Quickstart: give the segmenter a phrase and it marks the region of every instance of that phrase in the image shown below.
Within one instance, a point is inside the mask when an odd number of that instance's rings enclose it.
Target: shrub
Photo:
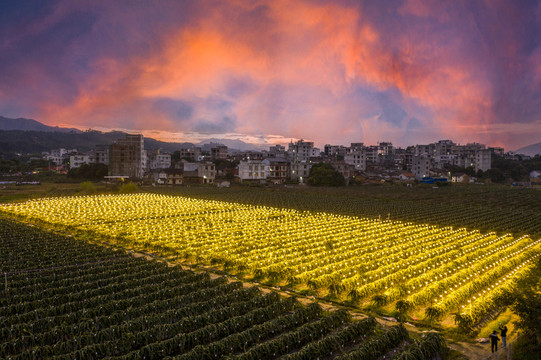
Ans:
[[[139,191],[139,190],[138,186],[134,183],[132,182],[128,182],[130,183],[123,184],[120,189],[119,192],[120,194],[124,194],[135,193]]]
[[[85,181],[80,184],[79,191],[84,193],[85,194],[94,194],[98,191],[97,190],[93,182],[89,181]]]

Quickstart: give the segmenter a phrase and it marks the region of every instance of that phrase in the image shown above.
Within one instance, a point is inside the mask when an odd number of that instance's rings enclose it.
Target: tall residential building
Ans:
[[[180,149],[180,158],[183,159],[191,159],[194,161],[199,161],[201,156],[202,149],[199,147],[190,147],[192,148],[188,148]]]
[[[95,163],[108,165],[109,163],[109,146],[107,145],[96,145],[94,153],[95,161]]]
[[[491,158],[492,152],[490,149],[486,149],[485,145],[477,143],[469,143],[466,145],[457,145],[452,148],[453,155],[456,155],[455,165],[466,168],[469,167],[473,167],[476,172],[480,170],[485,171],[491,169]]]
[[[217,145],[219,146],[212,147],[211,150],[211,156],[212,160],[225,159],[227,159],[228,153],[228,147],[224,145]]]
[[[503,157],[504,155],[504,148],[500,147],[489,147],[488,149],[491,151],[492,155],[497,155],[495,156]]]
[[[143,177],[146,166],[146,152],[144,149],[144,139],[143,135],[137,134],[138,135],[126,134],[125,139],[120,139],[110,144],[109,149],[109,175],[114,176],[125,176],[131,178],[139,179]]]
[[[496,150],[500,153],[500,149],[496,149],[492,148],[486,149],[485,145],[477,143],[469,143],[465,145],[459,145],[450,140],[441,140],[436,143],[425,145],[415,145],[415,157],[424,156],[430,159],[435,169],[443,169],[452,165],[466,168],[473,167],[475,171],[485,171],[490,169],[492,156]],[[412,164],[412,172],[416,173],[413,167],[416,164]]]
[[[378,154],[379,150],[378,146],[372,145],[364,148],[365,156],[366,161],[372,163],[370,164],[374,164],[378,163]]]
[[[489,149],[481,149],[476,151],[475,157],[475,161],[474,165],[475,171],[479,171],[480,170],[484,172],[490,169],[491,169],[492,151]]]
[[[440,156],[451,155],[453,151],[453,147],[457,145],[451,140],[441,140],[434,144],[435,150],[435,156]]]
[[[415,151],[414,155],[416,156],[423,155],[432,156],[430,157],[435,156],[436,150],[436,146],[433,142],[432,144],[424,145],[415,145]]]
[[[421,180],[424,177],[428,177],[431,164],[431,158],[427,155],[417,155],[412,157],[412,172],[417,180]]]
[[[366,154],[362,143],[352,143],[349,151],[345,154],[344,159],[345,164],[354,165],[355,170],[362,171],[366,170]]]
[[[378,148],[377,152],[378,152],[377,162],[379,165],[383,165],[387,167],[394,167],[394,152],[395,154],[394,148],[391,142],[378,142],[377,148]]]
[[[413,146],[408,149],[396,148],[395,150],[394,159],[395,167],[398,169],[411,169],[413,156]]]
[[[299,182],[300,183],[305,183],[308,178],[310,174],[310,170],[312,165],[309,161],[302,161],[300,162],[290,163],[290,178]]]
[[[289,170],[290,164],[286,160],[279,158],[268,158],[262,161],[265,166],[267,178],[271,183],[277,184],[281,184],[285,183],[289,174]]]
[[[324,154],[328,156],[335,157],[339,156],[344,157],[348,150],[348,148],[342,145],[336,145],[326,144],[324,147]]]
[[[302,139],[294,143],[290,141],[288,148],[288,154],[289,158],[292,162],[296,162],[307,161],[312,155],[312,150],[314,147],[314,143],[312,142],[305,141]]]
[[[272,146],[269,149],[269,153],[271,156],[272,157],[277,157],[282,156],[280,157],[285,157],[286,149],[285,151],[285,146],[277,144],[278,145]]]

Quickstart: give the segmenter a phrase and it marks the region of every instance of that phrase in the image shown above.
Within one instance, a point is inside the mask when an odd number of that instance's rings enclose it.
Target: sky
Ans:
[[[1,116],[32,118],[49,125],[105,130],[122,129],[169,141],[191,141],[217,137],[270,145],[302,138],[318,145],[360,142],[370,145],[389,140],[398,147],[450,139],[458,143],[479,142],[512,150],[541,140],[541,2],[521,0],[382,0],[378,1],[258,0],[155,0],[82,1],[64,0],[7,0],[0,2],[0,112]]]

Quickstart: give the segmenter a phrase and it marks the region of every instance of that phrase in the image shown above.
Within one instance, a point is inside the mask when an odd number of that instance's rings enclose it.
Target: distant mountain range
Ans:
[[[97,145],[105,145],[124,137],[126,133],[119,131],[104,132],[93,130],[82,131],[78,129],[48,126],[32,119],[19,118],[15,119],[0,116],[0,153],[6,154],[13,153],[28,153],[35,154],[59,148],[74,149],[84,152],[91,150]],[[198,146],[208,151],[213,145],[222,144],[232,149],[245,150],[258,149],[256,145],[249,144],[239,140],[219,139],[209,139],[196,144],[186,142],[182,143],[164,142],[145,136],[145,148],[149,150],[160,149],[171,152],[184,148]]]
[[[532,156],[534,156],[538,154],[541,154],[541,142],[538,143],[529,145],[516,150],[515,153],[527,155]]]
[[[0,116],[0,130],[8,131],[11,130],[36,131],[48,132],[77,133],[81,133],[82,131],[78,129],[72,128],[63,128],[56,126],[54,127],[43,124],[33,119],[19,118],[16,119]]]
[[[240,140],[230,139],[224,139],[213,138],[202,141],[196,144],[196,146],[201,147],[203,151],[209,151],[211,147],[218,145],[226,145],[229,149],[233,149],[243,151],[257,150],[258,151],[265,149],[268,150],[268,146],[260,146],[253,144],[247,143]]]
[[[20,118],[14,119],[0,116],[0,153],[39,153],[59,148],[74,149],[84,152],[91,150],[97,145],[104,145],[124,137],[126,133],[119,131],[104,132],[93,130],[84,131],[74,128],[64,128],[56,126],[49,126],[32,119]],[[239,140],[211,138],[195,144],[186,142],[182,143],[164,142],[145,136],[145,148],[150,150],[159,149],[170,152],[195,146],[201,147],[205,151],[209,151],[211,147],[219,144],[228,146],[228,148],[242,151],[255,150],[261,150],[268,147],[247,143]],[[518,148],[516,153],[534,156],[541,153],[541,142]]]

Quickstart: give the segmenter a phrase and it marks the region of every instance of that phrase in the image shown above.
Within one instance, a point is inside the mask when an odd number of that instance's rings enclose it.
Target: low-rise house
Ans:
[[[198,176],[200,180],[200,183],[207,184],[211,184],[214,182],[216,175],[215,164],[211,162],[205,162],[203,163],[199,163],[198,170]]]
[[[531,172],[530,171],[529,177],[530,175],[530,184],[531,186],[540,187],[541,185],[541,170],[535,170]]]
[[[451,182],[462,183],[468,183],[470,182],[470,178],[467,174],[463,173],[454,173],[456,174],[452,174]]]
[[[157,172],[156,183],[160,184],[169,185],[183,185],[183,169],[168,168],[166,169],[162,169],[161,171]]]
[[[415,176],[413,173],[405,171],[403,171],[398,175],[398,179],[401,181],[405,182],[409,181],[413,181],[415,180]]]
[[[215,166],[213,163],[209,162],[192,163],[183,161],[183,177],[184,183],[189,184],[210,184],[214,183],[215,178],[216,174]]]
[[[231,184],[230,181],[222,180],[224,181],[220,181],[216,183],[216,186],[219,188],[229,188]]]
[[[530,171],[529,177],[532,178],[540,178],[541,176],[541,170],[535,170],[531,172]]]

